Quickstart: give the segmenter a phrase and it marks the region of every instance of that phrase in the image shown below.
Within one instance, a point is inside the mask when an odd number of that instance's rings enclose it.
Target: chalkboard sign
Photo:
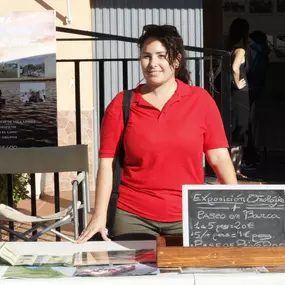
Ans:
[[[284,209],[284,193],[285,185],[206,185],[183,185],[183,245],[188,246],[285,246]]]

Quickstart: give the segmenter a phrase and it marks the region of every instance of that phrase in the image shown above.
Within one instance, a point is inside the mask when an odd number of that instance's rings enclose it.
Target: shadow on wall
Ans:
[[[164,1],[142,0],[90,0],[90,7],[93,8],[130,8],[128,9],[135,8],[141,8],[146,9],[144,8],[152,9],[156,8],[157,9],[190,9],[201,9],[203,5],[203,1],[199,0],[188,0]]]
[[[66,18],[66,17],[58,12],[51,6],[49,4],[42,0],[35,0],[35,2],[36,2],[40,5],[47,10],[55,10],[56,12],[56,18],[58,18],[61,22],[62,20],[63,25],[67,25]]]

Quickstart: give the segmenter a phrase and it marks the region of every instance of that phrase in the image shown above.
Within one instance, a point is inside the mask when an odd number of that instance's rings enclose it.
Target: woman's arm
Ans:
[[[106,234],[106,222],[108,206],[112,189],[113,181],[113,164],[114,158],[100,158],[99,161],[99,165],[96,182],[95,201],[94,210],[90,221],[87,227],[77,240],[78,243],[82,243],[87,241],[96,233],[100,232],[104,240],[109,240]]]
[[[106,217],[107,213],[108,206],[112,189],[113,181],[113,164],[114,158],[103,158],[99,159],[99,165],[96,183],[95,202],[93,214],[97,217]]]
[[[95,233],[100,232],[103,240],[109,240],[106,234],[106,227],[107,213],[113,182],[113,165],[116,154],[124,128],[123,115],[123,101],[124,91],[118,93],[108,106],[105,111],[100,130],[100,137],[99,164],[96,181],[95,203],[92,217],[87,227],[80,236],[77,242],[79,243],[84,242],[91,238]]]
[[[235,50],[234,54],[234,58],[232,66],[233,78],[234,84],[238,87],[236,88],[241,89],[246,86],[246,82],[245,79],[240,79],[240,66],[245,60],[245,50],[241,48],[239,48]]]
[[[218,149],[213,149],[206,151],[206,157],[209,164],[210,164],[214,171],[218,179],[221,184],[238,184],[235,171],[227,148],[216,148]]]

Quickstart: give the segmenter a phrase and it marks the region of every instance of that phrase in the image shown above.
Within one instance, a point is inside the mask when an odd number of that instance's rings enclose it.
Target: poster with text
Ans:
[[[8,15],[0,16],[0,148],[31,147],[57,146],[57,104],[56,81],[56,36],[55,15],[55,11],[33,11],[29,12],[14,12]]]

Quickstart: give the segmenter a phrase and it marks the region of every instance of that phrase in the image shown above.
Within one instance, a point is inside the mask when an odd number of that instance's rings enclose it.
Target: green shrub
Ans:
[[[30,175],[28,174],[14,174],[13,177],[13,199],[14,207],[16,207],[18,203],[22,200],[28,199],[30,198],[28,194],[29,194],[28,187],[30,184]],[[8,190],[7,179],[7,175],[1,174],[0,175],[0,203],[7,204],[8,204]]]

